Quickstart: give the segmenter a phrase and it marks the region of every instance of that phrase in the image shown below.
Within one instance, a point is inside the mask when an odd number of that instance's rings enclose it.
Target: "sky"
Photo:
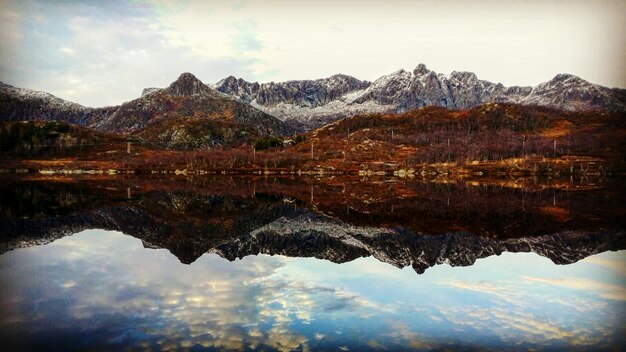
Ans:
[[[420,62],[436,72],[469,71],[476,73],[479,78],[508,85],[534,85],[549,80],[558,73],[570,73],[604,86],[626,88],[626,0],[569,1],[551,0],[509,1],[505,0],[373,1],[263,1],[152,1],[148,0],[66,1],[0,0],[0,81],[20,87],[46,91],[63,98],[88,106],[115,105],[139,97],[144,87],[165,87],[183,72],[191,72],[205,83],[214,83],[229,75],[260,82],[324,78],[340,72],[370,81],[399,69],[413,70]]]

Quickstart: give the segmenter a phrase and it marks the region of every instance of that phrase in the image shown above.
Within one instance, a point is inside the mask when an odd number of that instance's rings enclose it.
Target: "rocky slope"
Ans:
[[[118,106],[102,108],[89,108],[62,99],[47,93],[18,88],[0,83],[0,120],[28,120],[63,121],[97,129],[101,131],[129,133],[141,130],[157,122],[172,118],[196,117],[247,125],[261,134],[287,134],[292,131],[280,120],[247,104],[218,92],[203,83],[190,73],[184,73],[168,87],[163,89],[155,88],[147,89],[141,97]]]
[[[281,121],[270,115],[241,102],[228,97],[207,86],[190,73],[184,73],[168,87],[163,89],[153,89],[139,98],[123,104],[112,114],[95,122],[94,127],[103,130],[121,132],[133,132],[144,128],[159,121],[182,117],[205,118],[213,120],[235,122],[251,126],[258,132],[262,134],[288,134],[290,130]]]
[[[138,132],[133,135],[140,141],[147,141],[146,145],[155,148],[163,148],[171,150],[182,150],[187,151],[200,149],[205,150],[211,149],[217,147],[225,147],[230,148],[240,146],[244,144],[252,145],[259,139],[261,134],[258,130],[247,124],[202,118],[186,117],[175,117],[161,120]]]
[[[92,125],[95,121],[108,115],[114,112],[117,107],[90,108],[57,97],[49,93],[14,87],[10,85],[0,82],[0,121],[13,121],[32,120],[55,121],[67,122],[88,127]]]
[[[488,102],[505,102],[529,105],[536,105],[571,111],[596,110],[626,111],[626,90],[599,86],[572,75],[564,74],[557,75],[551,80],[533,87],[506,87],[501,84],[480,80],[474,73],[455,71],[449,74],[442,74],[429,70],[424,64],[420,64],[411,72],[402,70],[383,76],[371,83],[343,75],[336,75],[325,79],[283,82],[279,83],[252,83],[231,76],[216,83],[215,87],[218,91],[234,96],[284,120],[293,124],[302,124],[309,129],[318,127],[342,117],[378,112],[393,113],[409,111],[425,106],[439,106],[461,109],[471,108]]]
[[[230,76],[209,87],[189,73],[184,73],[167,88],[145,88],[141,97],[118,106],[99,108],[84,107],[46,93],[23,89],[0,83],[0,120],[57,120],[95,128],[104,131],[128,133],[141,130],[159,121],[174,117],[199,117],[245,124],[262,134],[288,134],[296,130],[308,130],[322,126],[343,117],[373,113],[397,113],[414,110],[427,106],[439,106],[457,109],[466,109],[487,103],[512,103],[526,105],[536,105],[571,111],[596,110],[626,112],[626,89],[600,87],[570,74],[558,74],[551,80],[532,87],[509,87],[479,79],[474,73],[455,71],[449,74],[436,73],[420,63],[413,71],[400,70],[381,77],[373,82],[363,81],[350,76],[339,74],[323,79],[264,83],[250,82]]]

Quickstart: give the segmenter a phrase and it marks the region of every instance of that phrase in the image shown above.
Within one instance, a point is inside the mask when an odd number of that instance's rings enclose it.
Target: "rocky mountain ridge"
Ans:
[[[593,84],[573,75],[567,74],[559,74],[549,81],[540,84],[534,87],[505,86],[501,84],[478,79],[474,73],[454,71],[449,74],[442,74],[429,70],[424,64],[420,64],[411,72],[402,69],[379,78],[373,82],[362,81],[346,75],[336,75],[325,79],[264,83],[250,82],[230,76],[216,83],[215,87],[218,91],[231,95],[281,119],[296,124],[302,124],[309,129],[316,128],[340,118],[359,114],[374,113],[399,113],[417,109],[426,106],[439,106],[457,109],[468,109],[482,104],[495,102],[545,106],[558,109],[572,111],[595,110],[622,111],[626,110],[626,89],[608,88]]]
[[[36,120],[69,122],[101,131],[128,133],[136,132],[164,119],[182,117],[205,118],[222,121],[229,121],[250,126],[261,134],[287,134],[292,131],[282,122],[274,117],[238,100],[223,94],[206,85],[190,73],[184,73],[167,88],[153,88],[144,91],[141,97],[117,106],[98,108],[91,108],[67,101],[47,93],[18,88],[0,82],[0,120]]]
[[[552,79],[533,87],[506,86],[479,79],[474,73],[455,71],[448,74],[436,73],[420,63],[413,71],[402,69],[383,76],[371,83],[340,73],[324,79],[260,83],[229,76],[213,85],[206,85],[189,73],[184,73],[167,88],[145,88],[140,97],[117,106],[97,108],[86,107],[54,96],[48,93],[18,88],[0,82],[0,120],[58,120],[110,132],[131,132],[140,130],[153,123],[171,117],[189,116],[231,120],[250,125],[260,133],[288,134],[295,130],[310,130],[327,124],[343,117],[374,113],[399,113],[418,109],[425,106],[440,106],[455,109],[467,109],[487,103],[511,103],[525,105],[535,105],[570,111],[597,110],[626,112],[626,89],[601,87],[569,74],[558,74]]]
[[[274,117],[251,106],[220,93],[206,85],[190,73],[184,73],[167,87],[162,89],[151,89],[148,93],[144,92],[140,98],[124,103],[112,114],[94,122],[93,127],[102,130],[120,132],[132,132],[143,129],[147,126],[163,120],[184,117],[205,118],[220,121],[227,121],[244,124],[250,126],[261,134],[288,134],[290,130],[284,123]]]

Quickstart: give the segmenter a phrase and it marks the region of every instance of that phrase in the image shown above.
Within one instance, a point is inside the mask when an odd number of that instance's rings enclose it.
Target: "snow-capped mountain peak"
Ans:
[[[448,74],[437,73],[427,68],[425,64],[421,63],[411,72],[401,69],[381,77],[371,82],[361,81],[353,77],[339,74],[323,79],[315,80],[262,83],[252,83],[230,76],[216,84],[217,90],[248,102],[252,102],[256,107],[281,119],[303,124],[308,128],[315,128],[343,117],[367,113],[387,112],[391,113],[408,111],[431,105],[460,109],[465,109],[491,102],[506,102],[530,105],[538,105],[567,110],[599,110],[622,111],[626,110],[626,90],[599,86],[571,74],[558,74],[552,79],[533,87],[505,86],[500,83],[494,83],[479,79],[475,73],[463,71],[454,71]]]

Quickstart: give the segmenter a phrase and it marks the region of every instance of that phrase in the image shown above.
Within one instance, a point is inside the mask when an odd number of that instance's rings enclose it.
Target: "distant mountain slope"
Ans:
[[[193,75],[189,73],[184,73],[168,87],[163,89],[151,89],[148,94],[144,94],[139,98],[123,104],[112,114],[97,121],[94,125],[97,129],[120,132],[130,132],[140,130],[156,122],[167,119],[183,117],[206,118],[221,121],[229,121],[249,125],[261,134],[286,134],[290,131],[283,122],[270,115],[241,102],[221,94],[203,83]]]
[[[124,136],[104,133],[83,127],[66,123],[53,121],[49,122],[37,121],[1,121],[0,126],[0,152],[4,156],[27,157],[51,155],[65,155],[76,152],[96,152],[101,149],[109,150],[113,148],[123,149],[126,145]]]
[[[238,79],[232,76],[227,77],[216,84],[216,88],[220,91],[229,94],[234,95],[247,102],[255,101],[260,105],[270,105],[282,103],[288,103],[306,107],[315,107],[324,105],[343,96],[348,93],[367,88],[372,82],[362,81],[347,75],[338,74],[327,78],[315,80],[308,80],[290,81],[279,83],[272,82],[264,84],[250,83],[242,79]]]
[[[323,79],[262,83],[250,82],[230,76],[209,87],[189,73],[184,73],[167,88],[145,88],[141,97],[118,106],[91,108],[67,101],[47,93],[18,88],[0,82],[0,120],[52,120],[72,123],[105,131],[129,133],[139,131],[152,124],[168,118],[191,117],[234,122],[249,126],[261,134],[288,134],[296,130],[307,130],[319,127],[343,117],[373,113],[398,113],[414,110],[426,106],[439,106],[457,109],[467,109],[487,103],[513,103],[525,105],[535,105],[570,111],[598,110],[626,112],[626,89],[601,87],[569,74],[558,74],[551,80],[532,87],[506,87],[501,84],[478,79],[474,73],[455,71],[449,74],[436,73],[420,63],[412,72],[400,70],[381,77],[373,82],[362,81],[350,76],[339,74]]]
[[[260,134],[287,134],[292,132],[286,124],[274,117],[238,100],[218,92],[203,83],[190,73],[184,73],[168,87],[163,89],[152,88],[141,97],[118,106],[102,108],[90,108],[64,100],[47,93],[18,88],[0,83],[0,120],[36,120],[68,122],[94,128],[101,131],[130,133],[138,131],[165,119],[185,117],[205,118],[213,120],[231,122],[248,126]]]
[[[506,87],[499,83],[494,83],[478,79],[474,73],[455,71],[447,75],[428,70],[424,64],[420,64],[411,72],[402,70],[383,76],[371,83],[343,75],[337,75],[324,79],[309,81],[291,81],[279,83],[252,83],[231,76],[216,83],[215,88],[219,91],[234,96],[284,120],[301,123],[310,129],[318,127],[342,117],[368,113],[396,113],[414,110],[424,106],[441,106],[450,108],[465,109],[492,102],[506,102],[527,105],[536,105],[571,111],[597,110],[620,111],[626,110],[626,90],[599,86],[572,75],[566,74],[558,74],[551,80],[533,87]]]
[[[0,82],[0,121],[11,121],[34,120],[54,121],[67,122],[84,126],[90,126],[93,121],[108,115],[115,111],[116,107],[90,108],[60,98],[48,93],[29,89],[19,88]]]

